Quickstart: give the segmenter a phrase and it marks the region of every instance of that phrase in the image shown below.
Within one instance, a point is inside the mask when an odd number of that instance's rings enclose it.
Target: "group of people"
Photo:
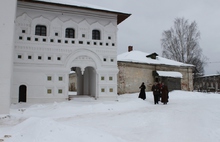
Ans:
[[[167,85],[166,85],[162,82],[163,83],[155,82],[151,89],[153,92],[154,99],[154,103],[155,105],[160,103],[159,102],[160,100],[163,104],[167,104],[168,102],[169,97],[169,93]],[[144,81],[139,88],[140,88],[139,98],[143,99],[144,100],[146,99],[146,95],[145,91],[146,87],[144,83]]]

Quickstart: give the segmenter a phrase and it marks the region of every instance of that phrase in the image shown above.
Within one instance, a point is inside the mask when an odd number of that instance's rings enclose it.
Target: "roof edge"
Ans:
[[[53,5],[59,5],[69,7],[73,7],[81,9],[90,10],[103,12],[117,14],[117,25],[118,25],[130,16],[132,15],[128,13],[125,13],[112,10],[105,9],[90,7],[83,6],[71,5],[62,3],[50,2],[43,1],[39,0],[40,1],[36,0],[16,0],[19,1],[27,2],[36,3],[48,4]]]

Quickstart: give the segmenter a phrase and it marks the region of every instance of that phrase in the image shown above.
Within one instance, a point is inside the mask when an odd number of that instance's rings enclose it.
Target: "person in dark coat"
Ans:
[[[161,92],[162,92],[161,96],[162,94],[161,99],[162,97],[161,101],[163,104],[167,104],[169,97],[169,93],[168,95],[169,91],[167,85],[166,86],[163,82],[162,84],[162,89]]]
[[[141,89],[139,94],[139,98],[143,99],[144,101],[146,99],[146,95],[145,91],[146,87],[144,83],[144,81],[139,88],[140,89]]]
[[[151,90],[153,91],[154,99],[154,104],[159,104],[158,101],[159,101],[160,89],[160,84],[157,82],[155,82],[154,85],[153,85]]]

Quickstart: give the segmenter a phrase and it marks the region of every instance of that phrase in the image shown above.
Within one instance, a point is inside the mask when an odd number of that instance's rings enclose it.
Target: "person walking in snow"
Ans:
[[[139,88],[140,89],[139,98],[143,99],[144,101],[146,99],[146,95],[145,91],[146,87],[143,81],[141,85]]]
[[[168,93],[169,93],[167,85],[166,86],[163,82],[162,84],[162,86],[161,93],[162,91],[161,97],[161,101],[163,104],[167,104],[169,97]]]
[[[153,85],[151,90],[153,91],[154,99],[154,103],[155,105],[158,104],[160,92],[160,84],[157,82],[155,82],[154,85]]]

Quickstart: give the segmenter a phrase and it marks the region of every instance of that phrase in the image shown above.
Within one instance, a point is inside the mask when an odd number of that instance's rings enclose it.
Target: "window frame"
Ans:
[[[95,40],[101,40],[101,34],[100,30],[95,29],[93,30],[92,31],[92,39]]]
[[[75,38],[75,29],[73,28],[66,28],[65,31],[65,38]]]
[[[35,28],[35,35],[40,36],[47,36],[47,26],[43,25],[36,25]]]

